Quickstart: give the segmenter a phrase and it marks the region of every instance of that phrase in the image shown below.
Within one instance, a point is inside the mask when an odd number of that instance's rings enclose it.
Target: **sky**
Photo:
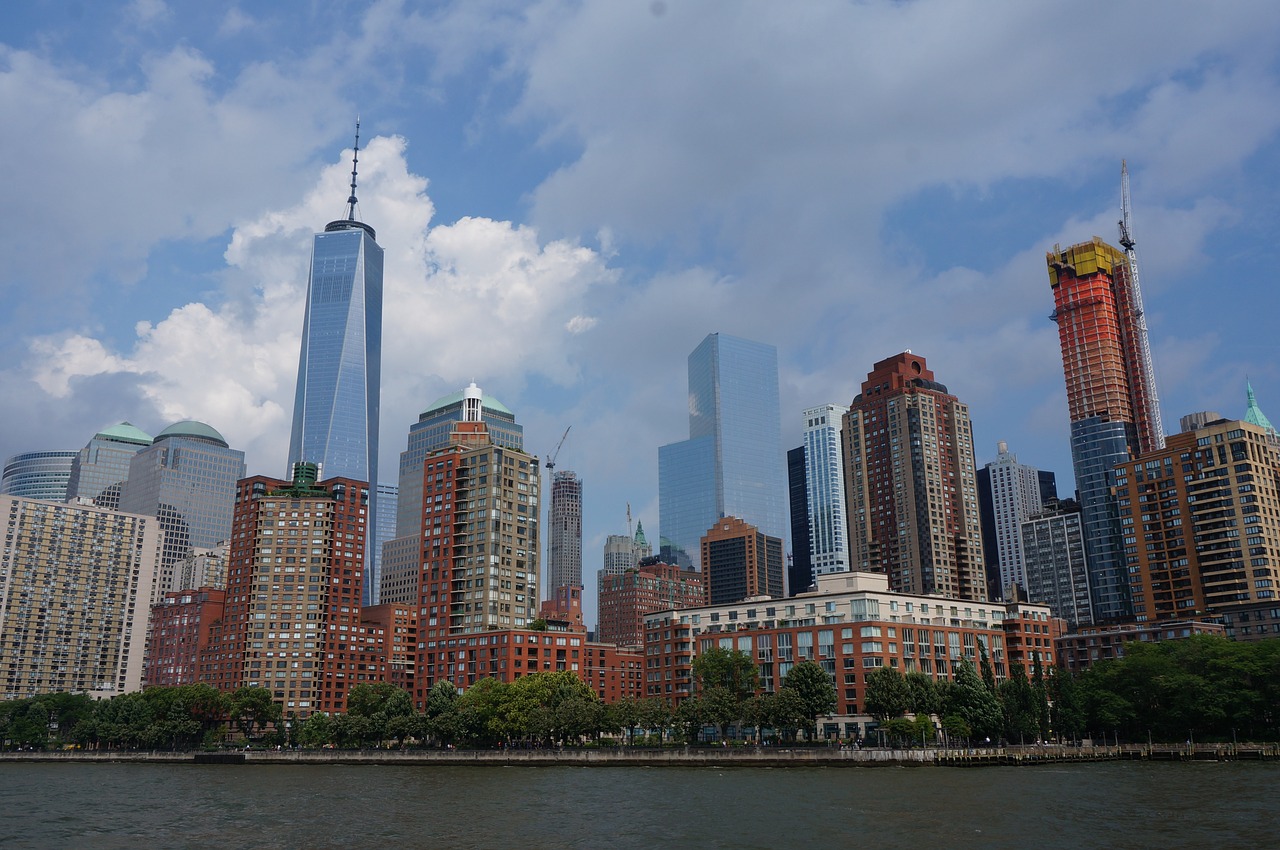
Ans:
[[[803,408],[851,401],[874,362],[910,348],[970,408],[980,466],[1004,439],[1022,462],[1057,472],[1060,492],[1071,492],[1066,397],[1044,252],[1098,235],[1115,244],[1122,158],[1128,161],[1148,326],[1166,431],[1192,410],[1244,416],[1246,378],[1271,416],[1280,417],[1276,269],[1280,267],[1280,5],[1271,0],[1046,3],[1029,0],[804,1],[406,2],[241,4],[37,0],[7,9],[0,39],[0,144],[6,211],[0,221],[0,454],[82,447],[97,430],[126,419],[153,434],[184,418],[208,422],[246,453],[250,474],[284,475],[311,236],[345,211],[355,117],[362,120],[358,217],[374,226],[386,254],[380,468],[394,471],[410,425],[432,401],[473,381],[516,413],[530,452],[546,458],[571,426],[556,463],[584,479],[584,569],[589,624],[605,535],[627,532],[627,509],[657,539],[657,446],[688,437],[686,356],[711,331],[778,346],[784,446],[799,446]]]

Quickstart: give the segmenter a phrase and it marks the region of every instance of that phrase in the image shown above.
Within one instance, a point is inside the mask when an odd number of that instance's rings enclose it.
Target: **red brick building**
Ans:
[[[646,615],[660,611],[694,607],[703,604],[703,585],[698,572],[650,559],[618,575],[601,575],[598,594],[599,608],[596,638],[601,642],[624,646],[641,647],[644,642],[644,619]]]
[[[415,688],[415,673],[418,635],[416,611],[411,606],[388,603],[362,608],[362,628],[376,632],[380,629],[385,638],[385,653],[386,681],[412,694]]]
[[[1146,624],[1141,623],[1084,627],[1077,632],[1061,636],[1056,641],[1058,665],[1073,673],[1080,672],[1096,662],[1124,657],[1126,644],[1136,642],[1156,642],[1181,639],[1200,634],[1226,636],[1226,628],[1221,624],[1202,621],[1184,621]]]
[[[210,586],[197,589],[167,593],[162,601],[152,606],[148,631],[147,656],[143,679],[143,687],[184,685],[199,682],[199,654],[208,647],[212,624],[222,616],[225,591]]]

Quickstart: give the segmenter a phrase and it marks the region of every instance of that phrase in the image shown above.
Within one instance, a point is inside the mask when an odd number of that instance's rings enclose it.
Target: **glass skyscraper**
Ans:
[[[68,484],[73,463],[77,455],[75,451],[36,451],[18,454],[6,459],[0,479],[0,493],[25,498],[60,502],[66,501]]]
[[[712,332],[688,357],[690,439],[659,448],[659,491],[660,535],[664,549],[685,552],[695,564],[700,560],[700,539],[722,516],[735,516],[755,526],[763,533],[783,540],[787,531],[786,484],[784,476],[776,347],[769,345]]]
[[[289,456],[289,468],[299,461],[319,464],[321,478],[343,477],[370,483],[369,515],[366,519],[370,536],[376,524],[376,498],[379,419],[383,283],[383,253],[372,227],[355,219],[358,127],[347,217],[327,224],[314,238],[302,337]],[[370,605],[378,586],[371,549],[365,565],[364,602]]]
[[[85,500],[112,509],[118,508],[124,484],[128,477],[130,465],[134,456],[152,443],[152,437],[126,421],[97,433],[79,453],[73,463],[67,493],[68,501]]]

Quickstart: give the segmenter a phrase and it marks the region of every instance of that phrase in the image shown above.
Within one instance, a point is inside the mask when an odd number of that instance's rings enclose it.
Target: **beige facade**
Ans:
[[[87,692],[105,696],[141,690],[150,596],[161,546],[161,534],[155,518],[115,512],[103,508],[0,496],[0,515],[4,524],[5,544],[0,553],[0,701],[56,692]]]

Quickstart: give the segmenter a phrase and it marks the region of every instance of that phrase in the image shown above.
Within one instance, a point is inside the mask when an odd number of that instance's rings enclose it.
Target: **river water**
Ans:
[[[255,848],[514,848],[518,850],[549,848],[805,848],[1021,848],[1029,850],[1060,848],[1280,848],[1280,818],[1276,804],[1280,763],[1110,763],[969,768],[891,767],[767,769],[749,768],[339,766],[198,766],[139,764],[0,764],[0,848]]]

